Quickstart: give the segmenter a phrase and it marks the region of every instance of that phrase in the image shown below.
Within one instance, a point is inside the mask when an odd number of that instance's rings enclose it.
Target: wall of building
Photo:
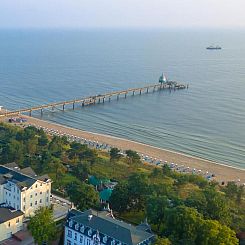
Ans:
[[[14,234],[22,229],[23,225],[23,216],[20,216],[4,223],[0,224],[0,241],[2,241],[9,238]]]
[[[8,181],[5,185],[4,183],[3,199],[6,204],[12,207],[17,210],[20,210],[21,204],[21,193],[19,187],[14,183],[10,181]]]
[[[9,206],[17,210],[20,210],[25,213],[25,216],[31,216],[35,211],[41,207],[49,207],[51,204],[50,196],[51,192],[51,182],[48,183],[37,180],[30,188],[28,188],[21,190],[19,188],[16,184],[10,181],[9,181],[3,185],[0,186],[0,203],[6,203],[6,206]]]
[[[64,244],[65,245],[95,245],[94,242],[93,238],[88,237],[82,234],[77,231],[73,231],[75,230],[69,228],[65,226]]]
[[[31,187],[21,192],[21,209],[25,214],[26,217],[31,216],[34,214],[35,210],[39,209],[41,207],[49,207],[51,204],[50,196],[51,192],[51,183],[47,183],[39,181],[36,181]]]
[[[0,185],[0,203],[4,203],[5,202],[4,197],[4,185]]]

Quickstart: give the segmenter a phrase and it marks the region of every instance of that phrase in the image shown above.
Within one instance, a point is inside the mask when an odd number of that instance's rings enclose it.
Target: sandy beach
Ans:
[[[161,159],[165,161],[177,163],[179,165],[184,165],[187,167],[194,168],[198,170],[201,169],[203,173],[207,171],[210,173],[215,174],[215,179],[219,182],[237,181],[240,180],[240,184],[245,183],[245,169],[241,169],[214,162],[199,158],[163,149],[128,140],[111,136],[89,132],[76,129],[64,126],[59,124],[53,123],[27,116],[22,116],[28,119],[27,123],[35,126],[40,126],[60,131],[61,132],[79,137],[85,138],[88,140],[96,141],[124,150],[131,149],[136,151],[141,154],[147,155],[154,158]]]

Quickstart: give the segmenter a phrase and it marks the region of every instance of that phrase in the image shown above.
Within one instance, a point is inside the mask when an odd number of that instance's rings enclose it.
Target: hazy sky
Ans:
[[[166,28],[173,27],[220,27],[224,28],[237,27],[245,27],[245,0],[0,0],[0,28],[6,28],[10,27],[19,28],[37,27],[41,28],[52,27],[70,27],[74,28],[87,27],[160,27]]]

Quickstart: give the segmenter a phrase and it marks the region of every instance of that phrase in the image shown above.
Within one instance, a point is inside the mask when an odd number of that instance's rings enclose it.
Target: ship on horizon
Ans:
[[[223,49],[219,46],[218,45],[216,46],[210,45],[212,46],[209,46],[205,49],[210,50],[220,50]]]

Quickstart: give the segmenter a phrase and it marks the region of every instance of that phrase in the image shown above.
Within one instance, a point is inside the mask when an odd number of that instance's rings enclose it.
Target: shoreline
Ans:
[[[82,130],[40,119],[23,115],[20,116],[27,119],[27,124],[31,124],[35,126],[41,126],[47,128],[53,129],[79,137],[81,137],[94,141],[101,143],[107,144],[113,147],[116,147],[122,150],[127,150],[129,149],[134,150],[141,154],[147,155],[154,158],[161,159],[170,163],[174,162],[179,165],[183,165],[191,168],[200,169],[204,172],[208,172],[216,176],[214,179],[220,183],[222,182],[226,183],[229,181],[235,181],[241,184],[245,184],[245,169],[240,168],[231,166],[213,161],[182,153],[177,152],[170,150],[157,147],[134,141],[114,136],[91,132]]]

